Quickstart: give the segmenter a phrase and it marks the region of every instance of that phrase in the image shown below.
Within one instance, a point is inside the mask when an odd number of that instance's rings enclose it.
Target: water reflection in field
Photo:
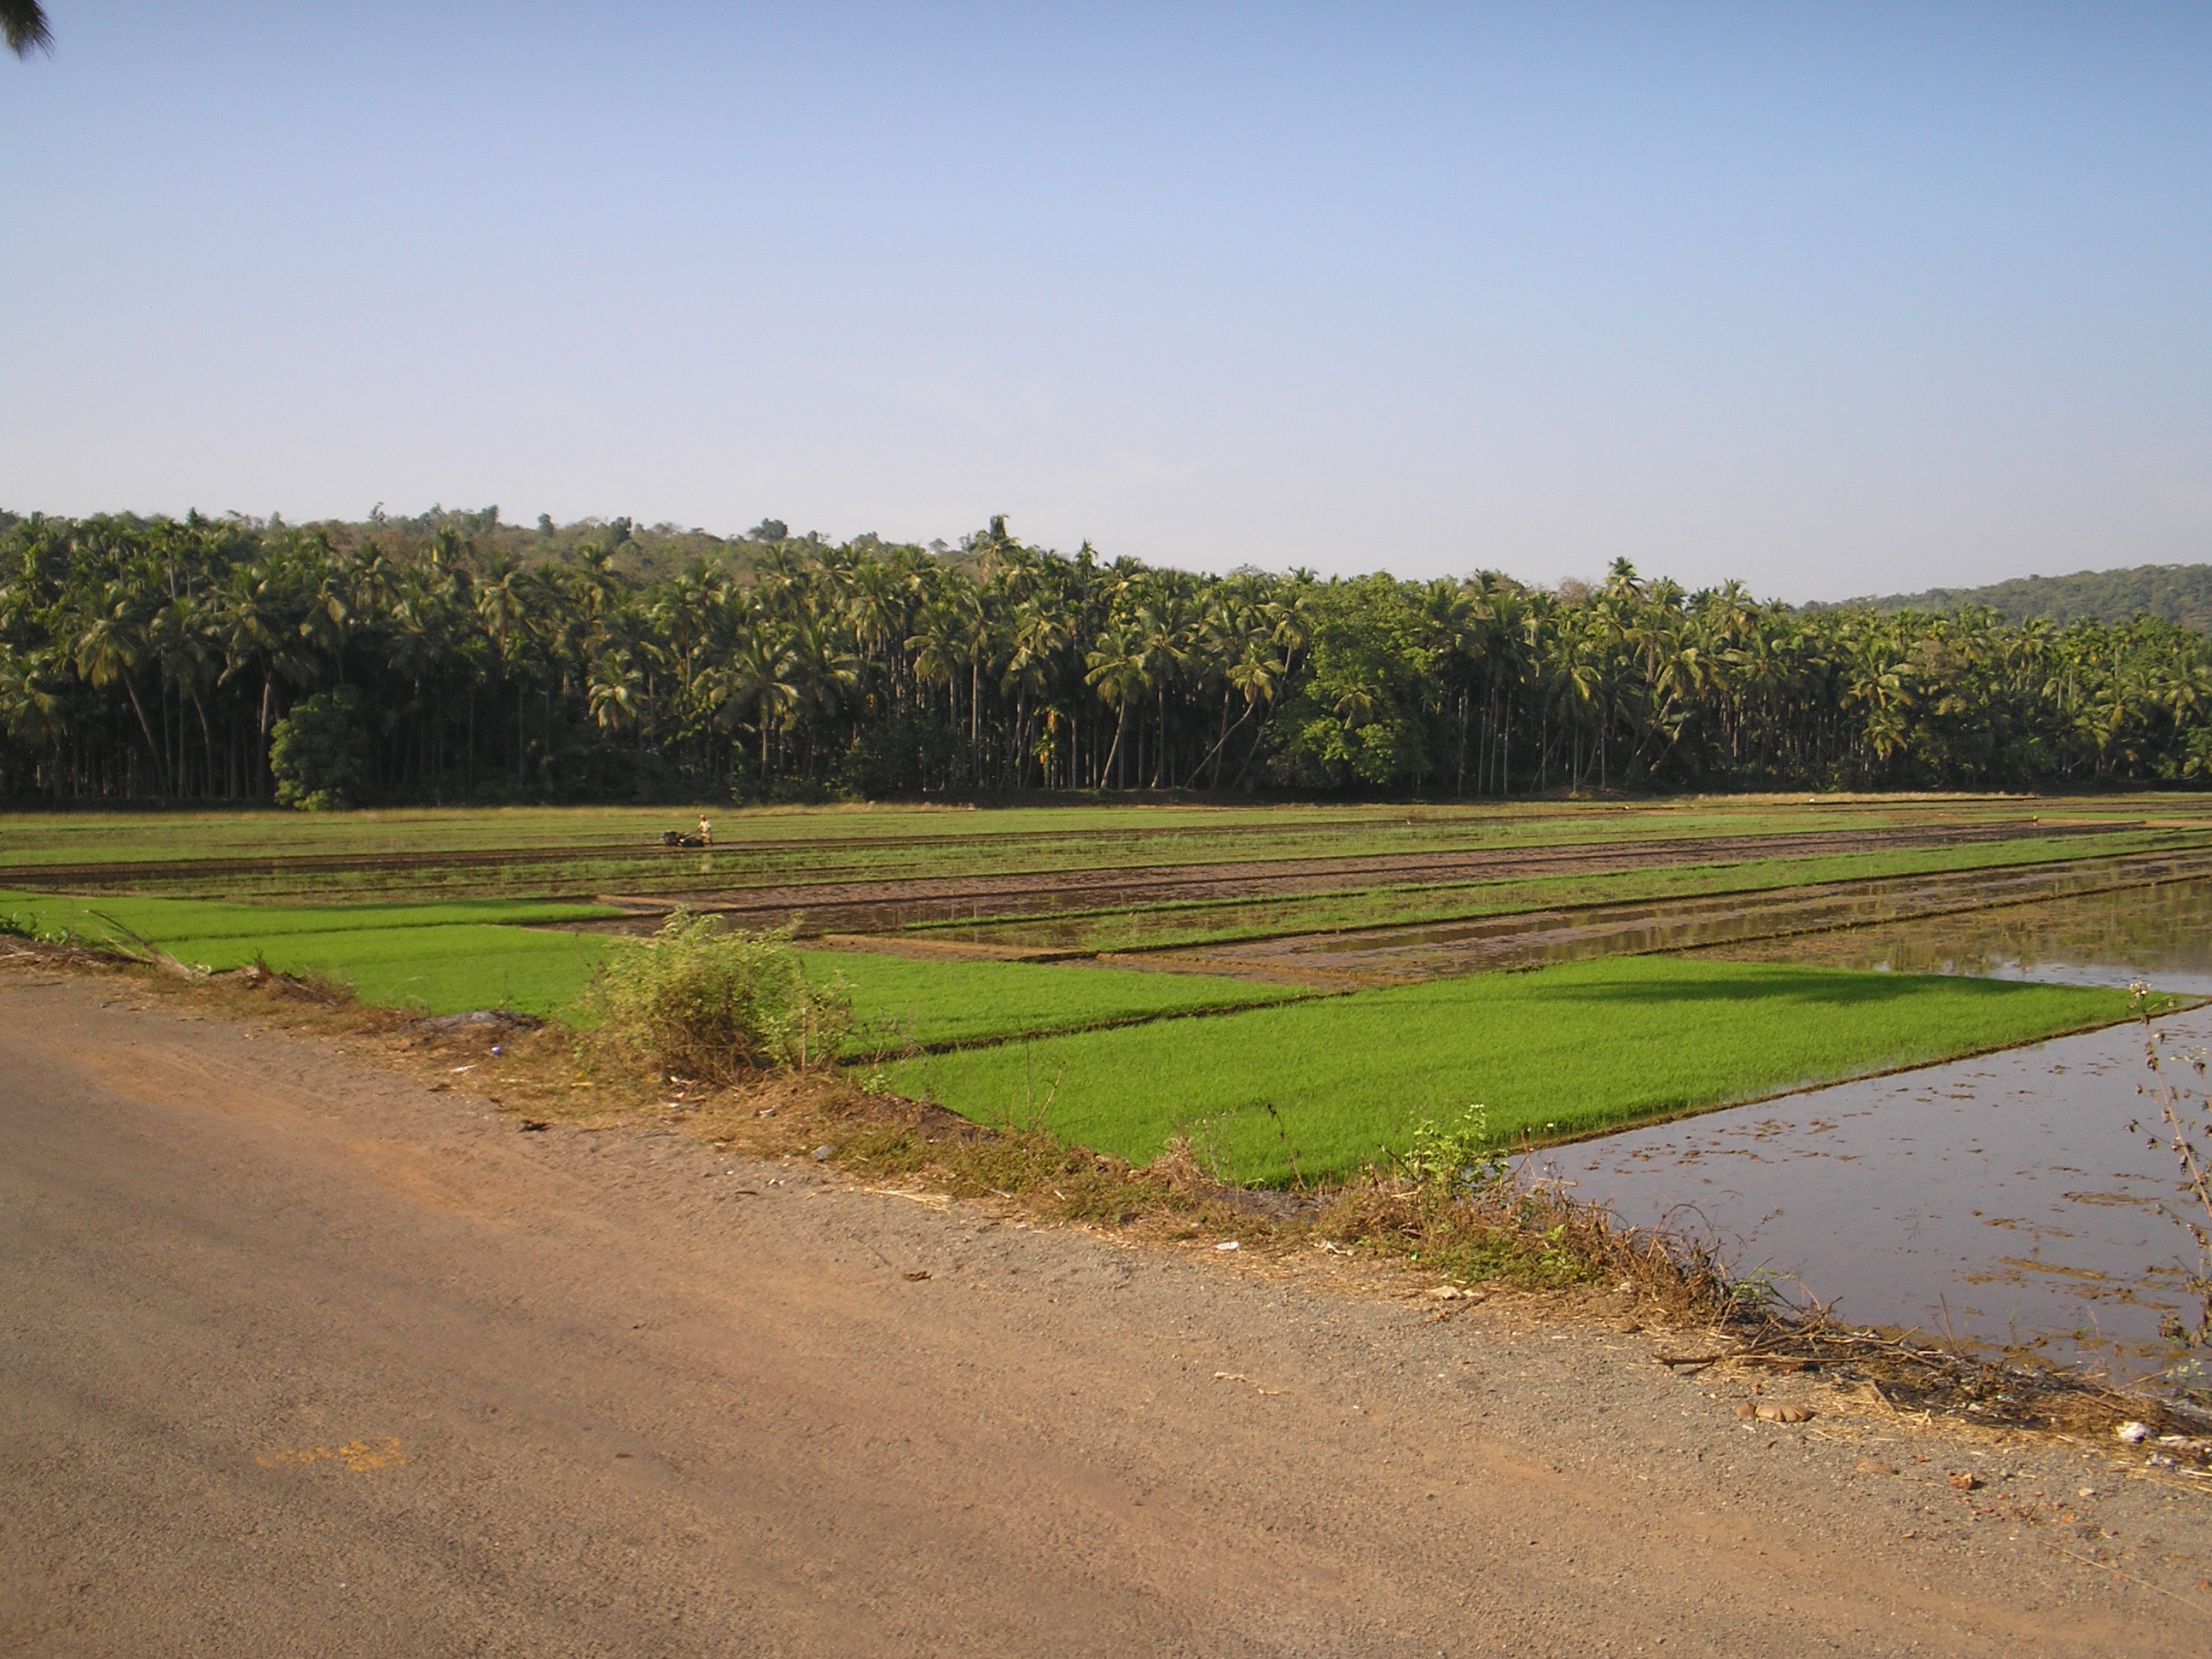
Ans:
[[[2161,1204],[2177,1199],[2172,1162],[2127,1127],[2147,1109],[2136,1085],[2147,1078],[2142,1026],[2131,1024],[1911,1073],[1849,1083],[1559,1149],[1553,1165],[1583,1196],[1610,1200],[1624,1220],[1706,1231],[1739,1271],[1766,1269],[1802,1284],[1854,1322],[1909,1326],[1986,1344],[2030,1348],[2066,1363],[2097,1360],[2138,1375],[2161,1356],[2160,1319],[2189,1310],[2179,1267],[2194,1247]],[[2158,1021],[2175,1050],[2212,1043],[2212,1010],[2197,1009]]]
[[[2186,880],[1956,915],[1936,916],[1754,943],[1718,945],[1684,953],[1736,961],[1778,961],[1902,972],[1958,974],[2064,983],[2124,986],[2139,977],[2166,991],[2212,997],[2212,881]]]

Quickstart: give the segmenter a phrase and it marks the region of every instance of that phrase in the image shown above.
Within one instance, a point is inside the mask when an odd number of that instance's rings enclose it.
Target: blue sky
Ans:
[[[896,6],[48,3],[57,53],[0,67],[0,149],[15,237],[0,284],[11,331],[0,414],[0,505],[56,512],[229,510],[300,518],[498,503],[509,520],[624,514],[731,532],[769,514],[830,534],[952,538],[1002,511],[1026,539],[1184,565],[1589,576],[1619,556],[1695,585],[1740,575],[1763,594],[1815,599],[2212,555],[2212,11],[2200,6]]]

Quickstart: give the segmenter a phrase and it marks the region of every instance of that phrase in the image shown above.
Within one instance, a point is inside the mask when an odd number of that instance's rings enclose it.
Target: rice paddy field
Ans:
[[[2130,998],[2120,991],[1636,956],[1445,979],[1184,1024],[1152,1024],[1002,1044],[974,1053],[914,1058],[893,1071],[894,1085],[981,1120],[1020,1122],[1042,1110],[1065,1135],[1141,1164],[1186,1135],[1201,1159],[1252,1183],[1306,1177],[1349,1175],[1368,1161],[1384,1164],[1423,1120],[1449,1127],[1480,1104],[1492,1137],[1552,1140],[1888,1067],[2003,1046],[2127,1017]]]
[[[985,1121],[1042,1119],[1073,1139],[1141,1161],[1181,1133],[1244,1181],[1343,1174],[1403,1147],[1414,1126],[1482,1105],[1493,1133],[1553,1139],[2083,1028],[2126,1016],[2124,991],[1870,969],[1791,960],[1791,944],[1901,926],[1941,933],[2008,909],[2107,894],[2115,905],[2212,875],[2212,801],[2164,794],[2090,797],[1790,797],[1354,806],[706,809],[716,832],[708,849],[664,848],[659,832],[694,823],[696,809],[516,809],[319,815],[165,812],[0,816],[0,922],[16,931],[150,939],[182,960],[220,969],[253,962],[344,981],[364,1000],[439,1013],[494,1006],[582,1022],[607,933],[649,933],[678,905],[723,914],[734,927],[795,927],[811,975],[845,981],[861,1022],[849,1054],[902,1091]],[[1761,961],[1713,959],[1749,940]]]

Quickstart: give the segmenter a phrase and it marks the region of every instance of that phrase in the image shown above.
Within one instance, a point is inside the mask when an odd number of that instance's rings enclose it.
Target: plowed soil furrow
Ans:
[[[613,899],[645,921],[664,915],[675,905],[724,915],[741,927],[780,926],[800,921],[807,932],[878,933],[919,922],[994,918],[1205,899],[1300,896],[1390,885],[1448,884],[1535,876],[1602,873],[1753,859],[1816,857],[2104,834],[2138,825],[2042,824],[2029,821],[1998,824],[1729,836],[1317,859],[1283,859],[1110,872],[1026,872],[845,883],[834,882]]]
[[[2069,861],[2053,865],[1864,879],[1653,902],[1558,908],[1410,928],[1293,937],[1142,953],[1152,964],[1211,972],[1262,970],[1275,977],[1310,975],[1320,982],[1403,981],[1523,967],[1582,957],[1687,949],[1747,939],[1855,927],[2212,876],[2212,850]]]

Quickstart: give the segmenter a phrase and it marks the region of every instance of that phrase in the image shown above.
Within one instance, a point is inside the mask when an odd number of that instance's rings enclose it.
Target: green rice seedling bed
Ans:
[[[834,971],[849,986],[862,1027],[848,1047],[851,1052],[892,1055],[913,1048],[1002,1040],[1015,1034],[1060,1032],[1169,1016],[1220,1011],[1290,1000],[1309,994],[1298,988],[1211,975],[1101,968],[1085,965],[987,962],[933,962],[850,951],[803,951],[811,976],[821,980]]]
[[[40,933],[70,933],[87,940],[130,945],[132,933],[155,943],[182,962],[222,972],[260,960],[275,971],[321,975],[350,986],[363,1002],[443,1013],[492,1006],[550,1017],[570,1008],[590,979],[605,945],[597,934],[555,930],[556,924],[601,919],[618,913],[602,906],[531,901],[495,901],[314,907],[269,907],[212,901],[0,892],[0,915]]]
[[[128,929],[188,963],[222,971],[260,960],[278,972],[319,975],[351,986],[364,1002],[443,1013],[498,1006],[581,1023],[590,1018],[583,999],[607,945],[602,934],[559,930],[556,925],[613,915],[603,907],[514,902],[313,908],[140,898],[87,898],[0,891],[0,915],[33,931],[128,943]],[[1304,994],[1293,988],[1208,975],[1000,962],[929,962],[848,951],[802,951],[811,978],[842,977],[852,992],[859,1028],[849,1048],[855,1055],[984,1041],[1274,1001]]]
[[[1845,1078],[2026,1042],[2126,1017],[2130,1000],[2122,991],[1779,965],[1641,957],[1610,959],[1323,998],[1211,1018],[1087,1033],[913,1059],[890,1068],[891,1086],[986,1123],[1042,1120],[1064,1138],[1143,1164],[1181,1133],[1237,1180],[1267,1184],[1302,1176],[1342,1176],[1399,1153],[1424,1118],[1448,1125],[1479,1102],[1497,1139],[1559,1139]]]

